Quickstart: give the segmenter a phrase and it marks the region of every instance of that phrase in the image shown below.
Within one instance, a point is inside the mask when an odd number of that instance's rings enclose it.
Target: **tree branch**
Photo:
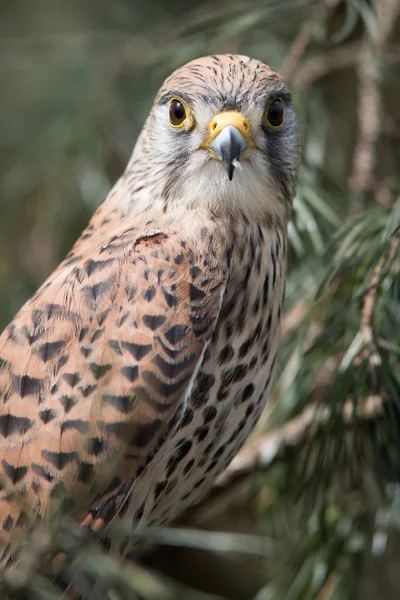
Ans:
[[[342,1],[343,0],[325,0],[317,5],[313,11],[312,17],[304,23],[294,41],[285,59],[281,69],[282,77],[287,80],[293,79],[299,63],[312,40],[315,27],[316,20],[323,20],[327,18]]]
[[[312,438],[315,433],[315,429],[327,423],[331,415],[330,407],[322,407],[314,403],[306,408],[296,417],[287,423],[264,435],[255,439],[248,445],[243,448],[217,480],[215,487],[219,488],[228,486],[238,479],[264,469],[271,465],[275,461],[284,459],[288,451]],[[371,420],[382,414],[384,402],[380,395],[370,395],[365,402],[356,407],[352,399],[347,400],[344,406],[342,416],[346,426],[353,427],[355,418],[362,420]]]
[[[381,98],[380,87],[381,87],[379,62],[382,58],[393,28],[400,10],[400,3],[396,0],[380,0],[377,8],[376,29],[375,38],[368,37],[363,46],[358,65],[358,106],[357,110],[358,120],[358,137],[354,151],[352,172],[349,178],[349,187],[355,194],[355,200],[351,208],[354,214],[363,209],[363,196],[366,192],[371,191],[374,185],[374,174],[376,159],[376,145],[380,134]]]

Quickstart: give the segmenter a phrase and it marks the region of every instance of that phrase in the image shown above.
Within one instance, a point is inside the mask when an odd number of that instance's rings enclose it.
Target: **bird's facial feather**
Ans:
[[[287,217],[295,189],[299,156],[298,128],[289,93],[283,81],[266,65],[242,56],[220,56],[200,59],[184,66],[169,77],[161,88],[139,143],[148,163],[160,176],[154,178],[153,194],[160,196],[167,206],[186,206],[210,209],[216,214],[243,212],[251,221],[272,217]],[[220,146],[212,146],[213,135],[211,130],[218,118],[222,124],[217,133],[222,132],[224,116],[227,124],[230,118],[246,139],[249,147],[241,155],[240,162],[236,161],[232,179],[228,177],[227,167],[214,150]],[[269,107],[276,98],[274,117],[275,121],[268,122]],[[281,101],[284,115],[282,125],[275,115]],[[171,102],[179,102],[177,116],[173,114],[171,123]],[[249,128],[249,133],[240,127],[239,116]]]

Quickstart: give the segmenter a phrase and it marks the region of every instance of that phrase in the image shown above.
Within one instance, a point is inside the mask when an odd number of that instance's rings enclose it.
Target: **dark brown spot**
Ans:
[[[168,292],[163,288],[163,294],[167,303],[169,307],[173,307],[177,305],[178,303],[178,301],[177,296],[173,295]]]
[[[142,386],[137,386],[135,390],[136,395],[140,400],[140,402],[146,403],[157,411],[162,412],[169,411],[174,404],[174,400],[169,403],[165,401],[165,397],[162,401],[157,401],[150,395],[149,390]]]
[[[88,454],[92,456],[97,456],[103,452],[106,448],[105,441],[98,437],[93,437],[89,439],[88,438],[86,445],[86,449]]]
[[[170,493],[176,486],[178,482],[177,478],[175,478],[173,479],[168,481],[168,484],[166,490],[166,495],[170,494]]]
[[[197,481],[194,486],[194,489],[196,489],[200,487],[204,482],[206,478],[207,477],[203,477]]]
[[[119,328],[122,327],[125,322],[131,313],[127,312],[125,314],[121,316],[119,320],[117,321],[117,325]]]
[[[139,370],[137,366],[126,366],[121,368],[121,374],[127,379],[131,382],[133,382],[137,380],[139,375]]]
[[[154,501],[156,501],[162,492],[163,492],[167,485],[167,481],[162,481],[157,483],[155,488],[154,491]]]
[[[254,406],[253,404],[249,404],[247,407],[245,415],[246,418],[250,416],[254,411]]]
[[[156,289],[154,286],[150,286],[146,291],[143,296],[146,301],[151,302],[154,298],[156,294]]]
[[[21,417],[10,414],[4,414],[0,416],[0,434],[5,438],[11,435],[15,434],[22,435],[29,431],[33,425],[33,421],[25,417]]]
[[[217,393],[217,402],[225,400],[229,395],[229,390],[228,388],[220,387]]]
[[[192,394],[191,401],[191,405],[195,408],[199,408],[207,403],[209,398],[209,393],[215,382],[215,376],[211,374],[205,373],[204,372],[199,375],[196,386]]]
[[[46,450],[42,450],[41,454],[45,460],[46,460],[58,470],[62,470],[68,464],[73,461],[77,459],[78,456],[76,452],[53,452]]]
[[[99,339],[103,335],[105,330],[104,328],[99,328],[101,329],[97,329],[93,335],[90,341],[90,343],[93,343]]]
[[[220,446],[214,454],[212,458],[214,460],[215,460],[221,457],[224,453],[226,449],[226,445],[224,444],[221,446]]]
[[[171,345],[175,345],[178,343],[186,336],[187,332],[187,326],[185,325],[176,325],[172,327],[166,332],[165,336],[167,340]]]
[[[68,430],[71,429],[83,434],[89,432],[89,425],[87,422],[80,419],[74,419],[76,420],[71,419],[73,420],[66,420],[62,423],[61,428],[61,433],[63,433]]]
[[[8,532],[10,532],[12,529],[14,525],[14,519],[9,515],[8,515],[3,522],[2,529]]]
[[[119,342],[120,341],[112,339],[108,341],[109,345],[112,348],[116,354],[121,355],[122,355],[122,351],[120,347]]]
[[[156,339],[161,346],[163,350],[167,355],[173,359],[176,359],[177,356],[182,353],[185,348],[182,348],[175,350],[168,348],[163,341],[158,335]]]
[[[90,303],[95,302],[108,291],[112,283],[111,277],[110,279],[103,281],[93,285],[88,285],[83,287],[82,290],[86,298],[86,302]]]
[[[80,386],[79,388],[84,398],[88,397],[97,389],[97,385],[93,385],[87,385],[84,387]]]
[[[225,364],[226,363],[230,361],[234,356],[234,351],[231,345],[227,344],[221,351],[218,357],[217,361],[219,365]]]
[[[194,412],[191,408],[186,408],[180,423],[179,425],[179,429],[181,429],[186,426],[190,424],[192,421],[194,416]]]
[[[54,419],[56,416],[56,414],[54,410],[50,409],[46,409],[39,412],[39,416],[43,423],[47,423]]]
[[[113,263],[114,259],[100,260],[97,261],[90,259],[85,262],[84,267],[85,270],[88,276],[90,276],[96,271],[100,271],[104,269]]]
[[[73,388],[77,385],[81,379],[80,374],[76,372],[74,373],[66,373],[62,375],[63,379],[66,381],[69,386]]]
[[[176,446],[177,450],[173,456],[168,462],[167,467],[167,477],[170,477],[177,467],[183,458],[188,454],[192,446],[192,442],[189,440],[183,439],[178,442]]]
[[[209,432],[209,427],[207,426],[203,426],[203,425],[195,429],[195,431],[194,434],[199,442],[203,441],[207,436]]]
[[[263,288],[263,305],[265,306],[267,303],[269,292],[269,273],[267,273],[264,281]]]
[[[258,339],[260,337],[261,333],[261,326],[259,323],[258,325],[253,333],[242,345],[239,350],[239,358],[243,358]]]
[[[34,463],[32,463],[31,467],[34,472],[35,473],[40,477],[50,482],[53,481],[54,477],[51,473],[44,469],[41,465]]]
[[[85,328],[82,328],[79,334],[79,342],[82,342],[85,336],[87,335],[88,331],[88,327],[83,327]]]
[[[106,374],[113,367],[109,364],[103,365],[96,363],[89,363],[89,368],[93,375],[96,380],[98,380]]]
[[[135,359],[139,361],[145,356],[149,353],[152,348],[152,345],[139,344],[127,342],[122,342],[121,346],[129,352]]]
[[[89,483],[92,481],[94,468],[92,464],[84,462],[80,462],[77,478],[79,482],[85,483]]]
[[[22,376],[15,376],[13,382],[13,386],[16,391],[19,392],[20,396],[23,397],[30,395],[37,395],[40,391],[41,380],[36,378],[31,377],[27,375]]]
[[[64,347],[65,343],[64,341],[59,341],[55,342],[48,342],[40,346],[38,350],[38,354],[42,361],[46,362],[53,359],[61,350]]]
[[[156,418],[153,422],[145,424],[137,424],[132,437],[130,441],[131,445],[136,446],[134,447],[142,448],[148,445],[156,433],[160,428],[162,424],[162,421]]]
[[[190,459],[185,466],[183,470],[183,472],[185,475],[189,473],[191,470],[195,462],[195,459]]]
[[[213,407],[212,405],[206,407],[203,412],[203,416],[204,424],[207,424],[214,420],[214,419],[217,415],[217,410],[214,405]]]
[[[244,402],[248,400],[253,394],[254,390],[254,385],[252,384],[248,384],[243,391],[242,395],[241,402]]]
[[[214,469],[217,466],[218,462],[219,461],[213,460],[208,466],[205,472],[208,473]]]
[[[155,390],[162,396],[165,398],[167,398],[179,391],[182,386],[186,384],[188,380],[191,376],[191,373],[185,377],[177,382],[169,384],[162,381],[158,379],[154,373],[150,371],[145,371],[142,375],[143,379]]]
[[[213,440],[207,445],[203,452],[204,457],[205,456],[208,456],[213,449],[215,445],[215,440]]]
[[[249,367],[249,371],[253,370],[256,365],[258,361],[258,357],[256,355],[255,358],[254,356],[250,362]]]
[[[190,269],[190,274],[193,280],[197,278],[201,273],[202,271],[200,267],[198,266],[192,266]]]
[[[134,405],[134,396],[130,395],[124,395],[126,396],[121,395],[103,394],[102,399],[105,402],[111,405],[118,411],[124,414],[126,414],[132,410]]]
[[[172,379],[176,377],[183,371],[187,369],[192,363],[196,355],[192,354],[186,357],[180,362],[168,363],[158,354],[152,361],[157,365],[161,372],[164,376]]]
[[[206,295],[205,292],[193,285],[195,284],[190,283],[189,290],[190,300],[191,302],[195,302],[200,301],[204,299]]]
[[[158,328],[165,322],[166,318],[164,315],[144,315],[142,318],[144,325],[153,331],[154,331]]]
[[[33,480],[31,486],[35,494],[39,494],[41,490],[41,484],[37,481]]]
[[[145,508],[145,502],[143,502],[143,503],[136,512],[134,516],[134,520],[139,520],[143,517]]]
[[[70,397],[70,396],[65,395],[60,398],[60,401],[66,413],[68,413],[73,407],[76,403],[76,399],[74,397]]]
[[[80,351],[85,358],[88,358],[89,356],[92,352],[92,348],[81,346],[80,349]]]
[[[3,468],[5,473],[14,484],[20,482],[25,476],[28,470],[28,468],[24,466],[16,467],[10,464],[5,460],[3,458],[2,462]]]
[[[246,364],[240,364],[235,367],[223,372],[222,380],[221,383],[221,387],[226,387],[234,383],[242,381],[245,377],[247,373],[248,367]]]

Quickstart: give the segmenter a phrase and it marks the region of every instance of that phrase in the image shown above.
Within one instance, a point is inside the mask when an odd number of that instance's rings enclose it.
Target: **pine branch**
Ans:
[[[369,289],[364,298],[361,319],[361,324],[360,329],[363,340],[360,346],[360,351],[358,354],[360,361],[365,353],[365,349],[367,349],[369,361],[372,364],[376,363],[378,359],[376,349],[376,341],[374,331],[374,326],[375,312],[377,308],[379,293],[382,283],[382,279],[381,275],[384,262],[382,258],[375,267],[370,282]],[[400,241],[398,236],[392,239],[387,259],[390,264],[397,249]]]
[[[333,72],[354,66],[360,59],[363,50],[361,42],[355,41],[331,49],[329,53],[323,52],[312,57],[305,61],[299,68],[294,79],[294,85],[300,90],[305,90],[311,87],[317,80],[329,75]]]
[[[319,404],[313,403],[297,416],[285,424],[264,435],[257,437],[236,456],[215,484],[216,488],[226,487],[237,480],[269,467],[275,461],[284,460],[287,456],[288,452],[305,444],[313,438],[317,429],[328,423],[332,413],[329,407],[322,408]],[[355,421],[371,421],[382,415],[384,407],[384,399],[380,396],[376,395],[367,397],[363,404],[355,409],[354,403],[352,399],[347,400],[344,405],[342,414],[343,422],[346,427],[354,427]]]

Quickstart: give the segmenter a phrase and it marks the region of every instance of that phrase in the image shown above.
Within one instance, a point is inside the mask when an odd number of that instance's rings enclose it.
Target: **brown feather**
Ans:
[[[171,423],[176,411],[187,402],[187,394],[215,326],[222,300],[226,276],[222,267],[204,271],[205,252],[192,247],[171,230],[147,235],[132,228],[113,234],[90,253],[91,258],[76,266],[65,261],[31,301],[19,313],[0,339],[2,416],[2,433],[0,437],[3,510],[0,517],[3,522],[11,514],[15,524],[6,530],[8,539],[23,510],[31,522],[37,513],[47,518],[64,504],[77,513],[103,493],[114,477],[134,477],[139,468],[146,463]],[[207,282],[200,290],[194,282],[189,270],[200,263]],[[208,325],[200,332],[196,330],[197,319]]]

